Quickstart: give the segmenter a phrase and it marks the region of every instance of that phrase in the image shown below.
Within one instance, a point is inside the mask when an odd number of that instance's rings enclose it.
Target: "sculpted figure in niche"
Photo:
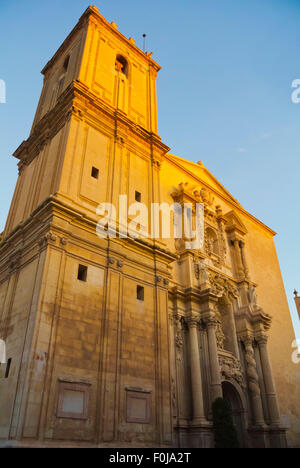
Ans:
[[[254,287],[253,286],[252,284],[251,286],[250,284],[248,293],[249,299],[250,304],[257,308],[258,305],[258,301],[256,292]]]
[[[220,349],[224,350],[225,335],[224,335],[221,323],[218,319],[218,323],[216,329],[216,333],[217,345],[218,349]]]
[[[206,240],[205,238],[206,249],[207,253],[213,253],[217,255],[219,255],[219,253],[218,240],[217,235],[213,229],[209,228],[207,229],[206,230]]]
[[[199,274],[200,284],[203,284],[208,282],[208,276],[206,268],[203,262],[200,262],[199,265]]]

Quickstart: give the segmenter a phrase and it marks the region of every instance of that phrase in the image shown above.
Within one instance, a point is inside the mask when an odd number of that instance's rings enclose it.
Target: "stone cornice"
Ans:
[[[144,52],[140,49],[116,28],[112,24],[108,22],[104,16],[100,14],[97,7],[90,7],[84,12],[94,18],[98,24],[105,27],[110,33],[112,33],[128,47],[134,52],[138,54],[145,62],[157,72],[161,69],[160,65],[152,59],[150,54]]]
[[[93,218],[83,213],[73,205],[65,200],[60,196],[55,195],[48,198],[35,210],[30,215],[25,222],[20,223],[17,227],[4,238],[0,244],[0,257],[2,261],[1,269],[17,247],[24,249],[24,239],[26,238],[30,243],[40,241],[39,246],[42,247],[51,241],[51,237],[45,237],[52,225],[56,229],[52,219],[55,217],[61,217],[73,224],[83,227],[96,235],[96,229],[97,221],[96,216]],[[140,250],[144,254],[151,256],[156,255],[157,260],[168,264],[174,261],[177,257],[177,255],[154,244],[141,239],[135,239],[128,238],[126,239],[114,239],[114,241],[130,246],[136,251]],[[65,246],[66,234],[61,232],[61,246]],[[98,245],[99,241],[97,236],[94,245]]]
[[[101,112],[114,122],[117,118],[118,125],[123,125],[129,132],[133,133],[135,137],[138,137],[147,142],[152,143],[155,149],[161,153],[165,154],[171,149],[162,142],[160,137],[156,134],[148,131],[128,118],[124,112],[118,110],[106,103],[83,84],[78,81],[73,81],[75,104],[81,110],[83,117],[89,117],[89,111]]]
[[[83,26],[87,26],[88,22],[87,9],[86,11],[80,18],[77,24],[76,25],[61,45],[53,56],[47,63],[41,72],[44,76],[50,70],[54,63],[65,51],[71,43],[74,36]]]
[[[242,207],[239,202],[232,197],[226,196],[224,195],[214,187],[208,184],[205,180],[201,178],[191,170],[189,170],[181,164],[173,159],[171,155],[165,154],[165,159],[171,164],[181,169],[180,171],[195,180],[198,185],[200,183],[215,194],[220,199],[224,201],[239,212],[242,213],[252,221],[257,224],[266,231],[268,231],[272,236],[276,236],[276,232],[270,228]],[[189,163],[191,161],[185,160]]]
[[[86,25],[93,20],[95,21],[97,25],[101,25],[107,30],[124,43],[134,52],[138,54],[145,62],[147,64],[157,72],[162,68],[152,59],[150,54],[145,53],[134,44],[128,39],[105,19],[104,16],[99,13],[98,8],[93,6],[89,6],[80,18],[77,24],[65,40],[51,59],[46,65],[43,69],[41,73],[45,75],[51,68],[58,57],[62,55],[67,48],[71,42],[74,36],[82,27]]]
[[[33,132],[25,142],[24,140],[14,153],[13,156],[20,160],[19,169],[21,170],[23,165],[28,165],[42,150],[45,146],[63,127],[72,113],[72,102],[74,98],[74,91],[71,83],[61,96],[55,107],[48,112],[36,125]]]
[[[155,253],[159,257],[163,258],[169,262],[171,262],[177,259],[177,254],[175,254],[168,250],[162,248],[157,245],[157,244],[146,241],[148,240],[140,239],[133,239],[129,237],[127,239],[123,240],[122,241],[135,246],[135,248],[142,248],[143,250],[148,249],[151,254]]]
[[[207,301],[211,301],[211,303],[217,303],[218,299],[218,298],[214,293],[209,290],[205,291],[200,291],[199,288],[192,287],[188,288],[182,288],[175,286],[174,287],[170,289],[169,293],[171,296],[180,298],[185,301],[192,301],[196,302],[200,304],[206,303]]]
[[[235,314],[237,321],[245,320],[245,322],[250,323],[257,333],[262,331],[260,329],[256,330],[257,326],[262,326],[265,331],[269,330],[271,326],[272,321],[272,317],[268,314],[263,311],[263,309],[259,308],[253,309],[252,306],[244,306],[238,310]]]
[[[154,150],[162,156],[154,155],[154,161],[161,160],[170,149],[161,140],[159,136],[146,130],[140,126],[131,121],[123,112],[117,111],[91,92],[88,88],[78,81],[74,81],[68,87],[61,96],[55,107],[48,112],[35,127],[33,132],[27,140],[22,143],[13,155],[20,160],[19,167],[20,171],[24,165],[28,165],[40,152],[49,141],[60,131],[71,116],[73,115],[81,119],[88,121],[93,118],[92,112],[105,114],[111,125],[112,130],[116,118],[119,125],[125,128],[128,134],[132,134],[143,142],[153,146]]]

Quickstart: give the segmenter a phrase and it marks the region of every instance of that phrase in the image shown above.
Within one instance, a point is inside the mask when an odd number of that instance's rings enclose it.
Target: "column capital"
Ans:
[[[200,318],[196,316],[190,316],[186,318],[186,322],[188,326],[189,329],[193,328],[197,328],[198,327],[200,322]]]
[[[203,321],[207,328],[216,328],[218,326],[219,322],[215,315],[211,315],[203,318]]]
[[[259,345],[267,345],[268,341],[268,336],[264,334],[262,334],[255,337],[255,338]]]
[[[232,293],[228,291],[223,296],[221,302],[222,300],[222,305],[223,303],[226,307],[230,307],[234,305],[233,304],[235,298],[232,294]]]
[[[201,295],[201,303],[208,310],[212,310],[217,302],[219,301],[219,296],[216,292],[215,294],[214,290],[211,288],[207,290],[202,292]]]
[[[252,334],[248,333],[247,334],[243,334],[239,336],[240,341],[246,346],[253,346],[254,338],[254,336]]]

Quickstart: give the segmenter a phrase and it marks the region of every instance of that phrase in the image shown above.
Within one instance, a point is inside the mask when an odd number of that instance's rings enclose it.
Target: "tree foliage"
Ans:
[[[239,448],[239,442],[237,432],[233,422],[232,411],[230,403],[226,400],[222,398],[217,398],[214,402],[212,406],[213,416],[213,428],[215,443],[215,448]]]

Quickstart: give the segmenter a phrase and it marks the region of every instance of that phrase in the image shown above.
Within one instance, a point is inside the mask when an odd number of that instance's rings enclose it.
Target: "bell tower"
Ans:
[[[37,207],[48,197],[56,193],[74,199],[74,194],[81,191],[83,196],[96,203],[108,201],[101,190],[100,183],[90,179],[95,155],[108,150],[109,140],[112,135],[116,136],[116,127],[135,127],[146,141],[150,137],[159,143],[157,122],[156,79],[160,67],[151,57],[151,53],[143,53],[135,44],[134,38],[128,39],[119,32],[115,23],[108,23],[95,7],[89,7],[80,19],[77,25],[42,71],[44,78],[44,84],[29,139],[18,148],[14,155],[19,161],[19,170],[20,174],[4,233],[4,237],[15,228],[20,222],[24,222]],[[86,159],[79,161],[84,156],[73,149],[79,140],[82,145],[87,144]],[[106,138],[95,134],[96,126],[103,125],[105,121],[106,127]],[[104,154],[95,170],[103,173],[107,168]],[[160,144],[159,153],[168,149]],[[125,139],[118,135],[118,143]],[[84,117],[89,109],[89,117]]]
[[[42,92],[29,138],[21,144],[14,155],[19,161],[19,176],[0,247],[0,339],[4,341],[10,365],[9,371],[0,376],[0,439],[23,441],[27,439],[43,441],[74,440],[96,444],[118,441],[170,445],[172,441],[167,325],[168,315],[168,265],[172,259],[172,255],[161,251],[154,256],[148,246],[98,238],[96,234],[98,204],[111,201],[117,207],[119,194],[126,194],[129,205],[137,199],[147,204],[159,200],[160,163],[169,149],[161,140],[157,132],[156,79],[160,67],[152,58],[119,32],[116,24],[107,22],[96,7],[88,7],[76,26],[43,70],[44,80]],[[160,284],[155,280],[157,272],[166,278]]]

